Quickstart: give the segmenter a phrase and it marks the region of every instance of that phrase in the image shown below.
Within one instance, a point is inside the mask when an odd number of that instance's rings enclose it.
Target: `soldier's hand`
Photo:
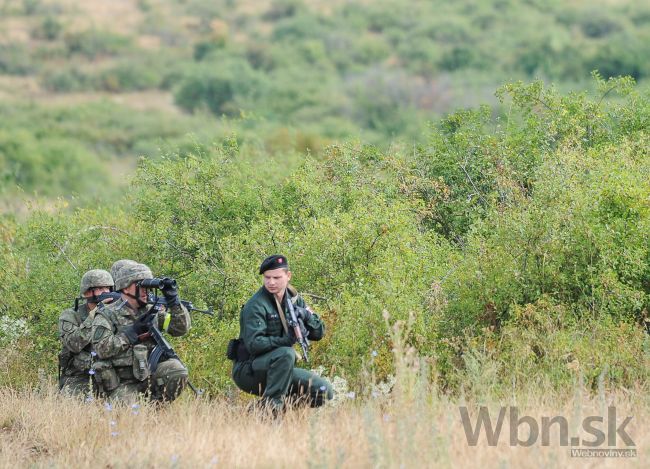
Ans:
[[[134,345],[138,343],[139,341],[139,335],[135,330],[132,325],[124,330],[123,332],[125,335],[130,344]]]
[[[147,314],[143,314],[135,320],[134,323],[124,330],[125,335],[131,344],[135,344],[139,342],[139,336],[145,333],[149,330],[153,316]]]
[[[178,291],[176,287],[176,282],[171,282],[164,285],[161,290],[165,298],[167,305],[171,307],[180,304],[178,297]]]
[[[309,307],[296,307],[295,309],[297,318],[302,320],[303,322],[307,322],[311,317],[313,313],[310,309]]]
[[[285,344],[282,345],[290,347],[293,346],[297,341],[297,339],[293,330],[293,328],[289,328],[287,336],[283,337],[285,340]]]

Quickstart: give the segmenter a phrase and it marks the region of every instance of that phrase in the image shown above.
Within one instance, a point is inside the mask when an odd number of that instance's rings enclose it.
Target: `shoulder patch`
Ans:
[[[74,331],[75,327],[75,326],[72,322],[66,321],[62,321],[61,324],[62,331],[65,333],[70,333]]]
[[[100,326],[96,328],[94,333],[93,336],[93,341],[98,341],[103,337],[105,336],[108,331],[108,329]]]

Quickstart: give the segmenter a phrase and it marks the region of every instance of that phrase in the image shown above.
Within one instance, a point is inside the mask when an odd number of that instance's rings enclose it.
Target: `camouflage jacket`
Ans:
[[[58,320],[59,335],[62,345],[62,349],[60,353],[60,364],[62,374],[67,376],[87,373],[91,366],[91,335],[93,318],[89,315],[87,304],[81,304],[76,312],[73,308],[66,309],[62,312]]]
[[[101,306],[97,311],[92,326],[92,345],[99,359],[112,362],[113,367],[125,367],[133,365],[133,351],[134,345],[130,344],[128,339],[123,331],[132,324],[139,317],[149,311],[150,306],[145,307],[134,310],[125,300],[121,299],[107,305]],[[191,321],[189,313],[183,305],[177,305],[170,308],[169,312],[171,317],[166,332],[173,336],[181,336],[188,332],[191,326]],[[156,318],[158,327],[162,332],[167,311],[159,311]],[[156,343],[150,338],[141,343],[146,346],[150,353]]]
[[[240,315],[240,336],[250,354],[255,357],[261,355],[281,346],[286,346],[287,339],[273,295],[262,286],[244,306]],[[318,341],[323,337],[325,327],[323,322],[316,314],[312,314],[305,326],[309,334],[308,339]],[[291,286],[293,292],[292,303],[300,307],[305,307],[304,301]],[[282,300],[282,305],[285,318],[289,318],[286,301]]]

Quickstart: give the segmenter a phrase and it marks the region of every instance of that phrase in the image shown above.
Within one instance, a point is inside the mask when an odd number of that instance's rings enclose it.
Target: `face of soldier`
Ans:
[[[138,288],[137,282],[134,282],[122,291],[128,294],[127,301],[132,307],[136,309],[143,305],[147,304],[149,290],[142,287]],[[134,297],[138,292],[138,298],[141,304],[138,304],[138,301]]]
[[[93,287],[86,291],[83,295],[85,298],[89,298],[98,296],[103,293],[106,293],[110,291],[110,287]],[[89,301],[88,306],[89,304],[91,308],[96,304],[94,303],[90,303]]]
[[[268,270],[263,273],[264,287],[271,293],[280,297],[282,296],[291,278],[291,272],[281,268],[278,269]]]

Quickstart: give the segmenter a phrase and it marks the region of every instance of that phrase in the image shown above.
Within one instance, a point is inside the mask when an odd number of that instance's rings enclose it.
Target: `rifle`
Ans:
[[[302,349],[302,355],[305,362],[309,363],[308,352],[309,343],[307,337],[302,334],[300,323],[296,315],[293,303],[292,302],[289,293],[287,291],[286,296],[287,302],[290,315],[288,327],[292,327],[297,340],[300,345]]]
[[[196,311],[197,312],[211,316],[214,316],[214,312],[212,308],[205,310],[199,309],[195,307],[191,301],[183,300],[179,300],[182,305],[190,312]],[[148,300],[147,304],[158,305],[168,307],[166,300],[155,295],[151,294]]]
[[[163,305],[155,300],[152,307],[148,313],[150,316],[150,321],[149,330],[137,337],[142,341],[151,337],[156,344],[149,357],[148,364],[151,374],[155,372],[161,360],[176,359],[184,365],[170,343],[164,338],[156,323],[156,314],[160,311],[159,306]],[[198,396],[199,392],[188,379],[187,383],[191,390]]]

